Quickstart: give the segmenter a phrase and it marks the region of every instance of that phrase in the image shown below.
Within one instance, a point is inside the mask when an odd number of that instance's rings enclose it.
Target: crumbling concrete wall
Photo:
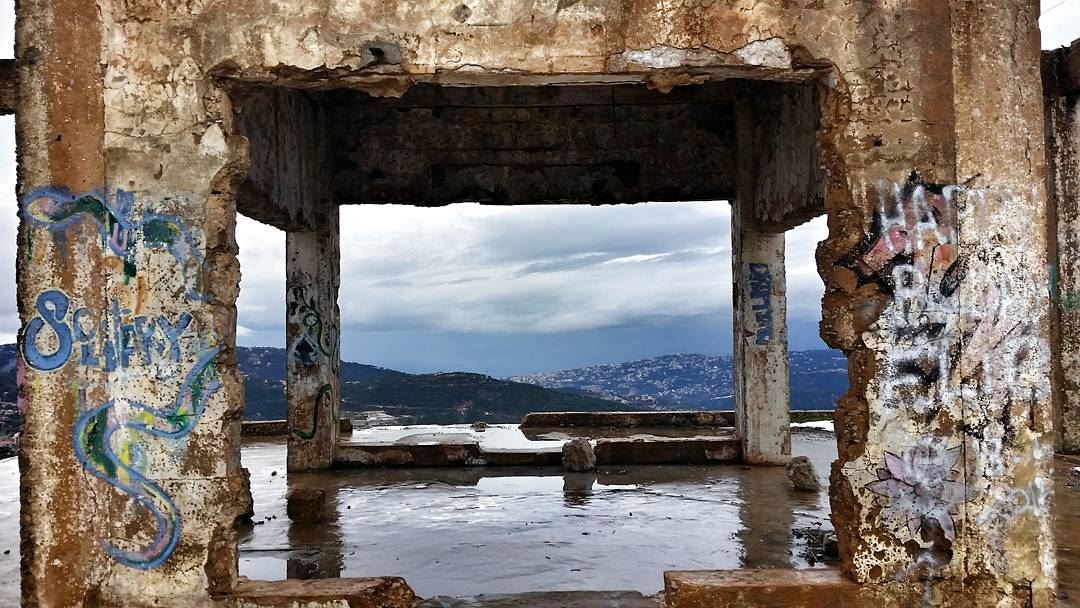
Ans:
[[[815,82],[821,117],[817,138],[831,236],[817,252],[827,287],[822,334],[849,355],[852,387],[838,408],[839,460],[833,470],[831,495],[845,573],[858,582],[887,586],[900,579],[947,592],[953,605],[1046,606],[1051,602],[1054,562],[1048,515],[1050,439],[1046,218],[1036,2],[937,0],[869,3],[799,0],[787,3],[580,0],[374,3],[367,0],[200,2],[29,0],[18,6],[20,185],[19,294],[23,375],[20,400],[27,412],[22,452],[24,597],[28,605],[209,605],[237,589],[232,497],[239,489],[238,426],[241,393],[232,352],[238,272],[233,236],[237,191],[247,172],[248,145],[235,124],[230,83],[319,88],[348,87],[397,96],[415,83],[509,85],[645,83],[660,90],[726,76]]]
[[[1080,39],[1069,47],[1043,53],[1043,81],[1046,104],[1047,177],[1053,220],[1050,237],[1054,243],[1055,281],[1053,287],[1056,328],[1053,342],[1054,354],[1055,401],[1058,448],[1069,453],[1080,453]]]

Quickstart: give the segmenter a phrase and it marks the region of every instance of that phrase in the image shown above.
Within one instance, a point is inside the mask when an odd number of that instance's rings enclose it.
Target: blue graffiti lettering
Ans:
[[[181,343],[194,318],[185,310],[172,322],[164,315],[153,318],[139,315],[132,318],[132,311],[120,307],[116,298],[110,304],[108,314],[99,316],[96,311],[88,308],[78,308],[69,316],[70,298],[59,290],[49,290],[39,294],[36,303],[37,314],[27,324],[22,346],[24,358],[30,367],[39,371],[53,371],[65,365],[72,357],[74,346],[78,345],[77,364],[84,367],[99,368],[109,372],[122,368],[146,366],[164,358],[174,362],[180,362]],[[57,347],[53,353],[42,352],[39,340],[47,326],[57,339]]]
[[[773,289],[773,276],[768,264],[750,263],[748,267],[748,278],[751,307],[754,314],[755,324],[755,343],[761,345],[769,343],[773,335],[773,313],[771,296]]]
[[[36,369],[44,371],[52,371],[64,365],[70,356],[72,349],[72,338],[70,329],[63,321],[67,314],[69,303],[68,297],[61,292],[53,290],[39,295],[36,304],[37,315],[28,324],[25,331],[23,343],[23,356],[27,363]],[[38,339],[40,332],[47,323],[57,339],[57,347],[54,352],[47,354],[39,351]]]

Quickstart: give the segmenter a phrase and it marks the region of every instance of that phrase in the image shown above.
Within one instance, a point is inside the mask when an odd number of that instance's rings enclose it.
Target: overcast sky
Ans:
[[[682,352],[729,353],[731,346],[731,292],[729,206],[721,201],[598,207],[563,206],[502,208],[466,204],[434,209],[395,206],[350,206],[341,208],[343,358],[411,371],[471,370],[501,376]],[[242,217],[237,228],[243,277],[239,305],[239,343],[280,347],[284,340],[284,234]],[[816,334],[822,285],[813,264],[814,245],[826,235],[823,217],[787,234],[787,253],[791,348],[823,348]],[[0,188],[10,212],[0,214],[0,344],[13,341],[18,325],[14,301],[15,196],[13,119],[0,118]],[[1043,48],[1055,48],[1080,36],[1080,0],[1043,0]],[[0,49],[12,49],[13,4],[0,1]]]

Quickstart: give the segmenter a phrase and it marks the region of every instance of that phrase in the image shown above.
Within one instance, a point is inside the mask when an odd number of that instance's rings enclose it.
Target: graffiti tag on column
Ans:
[[[292,435],[299,439],[307,441],[313,440],[318,431],[318,424],[320,413],[329,403],[333,395],[333,390],[331,384],[323,384],[319,390],[316,399],[315,406],[312,410],[312,418],[309,430],[303,430],[295,429],[291,431]]]
[[[203,413],[210,398],[222,385],[217,379],[214,364],[219,349],[212,348],[205,351],[185,377],[173,403],[168,408],[156,408],[135,400],[110,400],[83,413],[74,425],[74,449],[79,460],[88,471],[131,497],[134,502],[149,511],[155,518],[157,527],[154,539],[147,547],[137,550],[120,549],[111,543],[105,542],[105,550],[121,563],[132,568],[151,569],[158,567],[171,555],[180,540],[181,518],[176,505],[160,485],[144,476],[138,452],[130,434],[139,433],[170,440],[180,440],[189,435]],[[117,435],[128,435],[115,441]]]
[[[31,368],[41,371],[51,371],[62,367],[74,356],[79,366],[103,369],[110,372],[118,368],[149,365],[160,358],[179,363],[181,351],[181,337],[192,321],[190,313],[182,312],[171,321],[165,314],[155,317],[133,316],[130,310],[120,307],[118,300],[113,298],[110,309],[102,313],[85,307],[71,311],[69,296],[58,290],[48,290],[38,295],[35,306],[36,313],[27,324],[22,345],[23,357]],[[49,353],[42,343],[51,340],[56,344]]]
[[[179,217],[163,213],[149,212],[137,217],[133,215],[134,194],[121,190],[114,191],[111,204],[107,195],[94,193],[72,194],[63,189],[41,188],[30,192],[24,199],[22,216],[31,226],[43,228],[64,241],[70,227],[87,221],[97,229],[108,252],[122,259],[125,279],[130,279],[138,273],[135,255],[139,243],[147,248],[167,251],[179,265],[184,277],[186,294],[190,300],[203,301],[202,284],[205,261],[194,235]]]
[[[288,291],[287,314],[299,322],[303,330],[302,336],[293,349],[293,356],[307,368],[316,365],[321,356],[331,362],[335,362],[339,341],[338,328],[332,323],[325,322],[317,299],[308,295],[306,285],[292,285]]]
[[[292,279],[288,290],[287,313],[289,317],[300,325],[302,331],[299,338],[291,349],[292,357],[301,365],[306,368],[314,367],[322,361],[330,364],[333,376],[337,374],[339,362],[340,334],[338,327],[334,323],[325,321],[319,299],[309,295],[307,285],[310,281],[303,273]],[[317,433],[320,414],[332,402],[333,390],[331,384],[322,384],[312,407],[311,422],[309,430],[292,429],[291,434],[297,439],[311,441]]]
[[[176,314],[138,315],[121,305],[119,298],[111,298],[105,310],[73,305],[71,297],[59,289],[48,289],[37,295],[33,315],[24,329],[21,353],[28,369],[49,374],[73,362],[81,368],[115,372],[146,370],[156,372],[156,378],[167,378],[173,365],[183,362],[183,354],[193,353],[195,359],[168,406],[156,407],[139,399],[117,396],[96,405],[88,405],[84,388],[78,387],[78,413],[72,436],[74,454],[85,469],[128,497],[152,516],[155,525],[152,540],[141,548],[122,547],[103,538],[104,549],[121,564],[138,569],[153,569],[166,562],[180,541],[182,524],[180,512],[168,493],[147,475],[150,455],[145,448],[146,439],[155,438],[172,442],[183,441],[194,429],[212,396],[222,387],[215,364],[220,349],[212,345],[212,337],[193,332],[193,313],[185,310]],[[68,249],[74,227],[90,224],[97,230],[104,253],[120,258],[125,286],[137,274],[139,261],[145,253],[164,250],[171,256],[183,281],[183,296],[189,303],[205,300],[202,288],[205,260],[195,233],[177,216],[153,212],[134,216],[134,195],[119,190],[111,197],[95,193],[73,195],[62,189],[37,189],[23,199],[22,214],[28,224],[51,235],[58,249]]]
[[[878,184],[878,208],[869,236],[840,263],[855,271],[863,284],[875,283],[886,299],[875,326],[882,369],[876,389],[883,408],[902,411],[922,425],[949,416],[944,426],[981,441],[985,428],[968,424],[961,416],[963,402],[986,404],[988,399],[1005,412],[997,418],[1004,429],[997,448],[1006,447],[1016,434],[1008,408],[1024,403],[1033,408],[1040,387],[1025,375],[1027,369],[1043,369],[1048,352],[1037,323],[1024,309],[1033,298],[1047,297],[1031,273],[996,271],[995,280],[967,289],[963,302],[959,296],[972,261],[994,267],[1001,253],[995,247],[969,242],[961,253],[958,225],[985,197],[1009,198],[1013,194],[963,186],[931,184],[914,174],[903,184]],[[881,518],[896,531],[947,551],[956,537],[954,513],[971,491],[957,480],[961,439],[929,432],[904,452],[886,453],[874,480],[865,489],[884,500]]]
[[[768,344],[772,338],[774,329],[772,301],[773,283],[773,275],[768,265],[760,263],[749,263],[748,268],[748,281],[751,304],[755,322],[755,343],[759,345]]]

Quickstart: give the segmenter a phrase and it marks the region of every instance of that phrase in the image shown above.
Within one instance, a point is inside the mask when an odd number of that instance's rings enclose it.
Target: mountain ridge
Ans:
[[[734,391],[731,356],[691,354],[667,355],[634,361],[536,373],[503,379],[467,372],[412,374],[378,366],[342,361],[342,412],[380,411],[398,419],[420,423],[443,424],[482,420],[493,423],[514,423],[530,411],[581,410],[733,409]],[[284,349],[272,347],[238,347],[237,362],[245,382],[245,420],[284,419],[286,356]],[[847,387],[846,359],[839,351],[818,350],[790,352],[791,409],[832,409]],[[0,405],[0,435],[17,430],[16,346],[12,344],[0,345]]]
[[[731,356],[685,353],[661,356],[625,362],[515,376],[511,380],[535,384],[553,389],[586,391],[610,399],[633,398],[639,401],[653,400],[656,407],[674,407],[698,409],[734,409],[733,361]],[[837,400],[847,389],[847,360],[840,351],[822,349],[789,352],[790,402],[792,409],[833,409]]]

